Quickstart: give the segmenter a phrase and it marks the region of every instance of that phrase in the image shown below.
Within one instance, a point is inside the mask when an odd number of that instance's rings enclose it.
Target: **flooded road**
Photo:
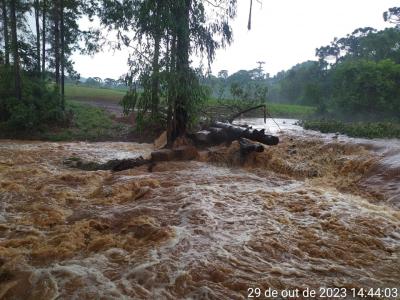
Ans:
[[[234,143],[229,147],[215,147],[211,153],[194,162],[168,162],[157,164],[151,173],[145,167],[114,173],[107,171],[88,172],[67,168],[62,161],[72,156],[100,162],[115,158],[147,156],[152,149],[151,145],[130,143],[47,143],[0,141],[0,298],[9,299],[247,299],[249,288],[300,289],[325,287],[358,288],[397,288],[400,281],[400,246],[399,173],[397,167],[397,141],[366,141],[330,136],[319,136],[309,132],[295,134],[296,127],[289,125],[277,147],[269,147],[265,152],[250,155],[244,163],[237,158],[238,145]]]

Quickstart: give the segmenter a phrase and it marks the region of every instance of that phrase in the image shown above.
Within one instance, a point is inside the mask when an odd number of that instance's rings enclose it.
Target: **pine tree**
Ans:
[[[46,0],[43,0],[42,5],[42,78],[44,78],[46,70],[46,23],[47,5]]]
[[[17,27],[17,23],[16,10],[17,0],[11,0],[10,3],[11,28],[12,52],[14,68],[15,95],[18,100],[22,100],[22,87],[20,69],[20,60],[18,44]]]
[[[40,42],[40,5],[39,0],[35,0],[34,3],[35,20],[36,32],[36,54],[37,64],[36,69],[37,73],[40,73],[41,69],[41,62],[40,51],[41,53]]]
[[[2,7],[3,25],[4,45],[5,64],[8,65],[9,65],[10,61],[10,53],[9,55],[10,47],[9,41],[8,22],[8,17],[7,0],[2,0]]]

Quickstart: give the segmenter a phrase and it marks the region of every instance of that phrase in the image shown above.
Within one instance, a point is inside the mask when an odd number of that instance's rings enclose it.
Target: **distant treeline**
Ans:
[[[69,82],[73,83],[86,86],[93,87],[107,88],[116,89],[127,89],[127,81],[122,78],[121,78],[117,80],[111,78],[107,78],[103,79],[99,77],[91,77],[87,78],[83,78],[79,81],[75,80],[72,80]]]
[[[336,38],[328,45],[316,49],[317,61],[307,61],[297,65],[287,71],[282,71],[270,78],[261,68],[248,71],[242,70],[229,76],[226,71],[221,71],[218,76],[208,76],[203,82],[211,89],[214,98],[235,98],[233,91],[239,85],[245,90],[251,87],[263,87],[268,89],[267,99],[272,102],[291,103],[316,106],[321,114],[340,115],[346,117],[369,118],[400,117],[400,27],[390,28],[379,31],[368,27],[358,29],[342,38]]]

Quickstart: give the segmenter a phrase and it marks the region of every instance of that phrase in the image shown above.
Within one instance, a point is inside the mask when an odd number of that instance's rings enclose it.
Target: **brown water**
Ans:
[[[298,289],[325,287],[364,288],[385,288],[400,287],[400,212],[396,193],[400,180],[396,171],[387,171],[397,163],[395,146],[387,150],[387,144],[374,144],[316,137],[304,135],[300,137],[283,136],[281,144],[262,153],[251,156],[244,162],[238,158],[236,143],[228,148],[216,147],[210,156],[203,155],[201,161],[159,163],[150,174],[146,167],[115,173],[106,171],[86,172],[67,168],[61,162],[71,155],[99,161],[149,154],[152,146],[130,143],[35,143],[8,141],[0,141],[0,299],[246,299],[249,288]]]

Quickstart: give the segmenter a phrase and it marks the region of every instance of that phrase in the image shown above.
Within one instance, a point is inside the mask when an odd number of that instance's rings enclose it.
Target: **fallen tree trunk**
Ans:
[[[239,141],[240,149],[240,153],[241,157],[245,157],[249,154],[253,152],[257,152],[260,153],[264,151],[264,146],[260,144],[256,143],[253,143],[247,139],[241,138]]]
[[[215,122],[212,127],[220,128],[224,129],[227,135],[229,140],[235,140],[241,138],[245,138],[265,144],[271,146],[279,144],[279,138],[275,136],[266,134],[264,129],[261,130],[245,128],[226,123],[219,122]]]
[[[267,113],[267,108],[265,104],[261,105],[260,105],[246,109],[237,113],[228,119],[229,123],[231,123],[237,118],[243,114],[244,114],[251,111],[261,108],[263,108],[264,118],[264,123],[266,123]]]
[[[267,145],[273,146],[279,144],[279,138],[275,136],[266,134],[264,129],[260,130],[248,128],[245,128],[227,123],[216,122],[206,130],[198,131],[193,137],[197,143],[205,145],[208,144],[217,144],[226,142],[230,142],[244,138],[261,143]]]
[[[137,167],[151,163],[151,161],[144,158],[140,156],[139,158],[129,159],[123,159],[121,160],[117,159],[108,161],[105,163],[100,163],[89,161],[85,161],[81,159],[76,157],[72,157],[64,161],[64,164],[71,167],[87,171],[107,170],[116,171],[120,171]]]
[[[186,161],[195,159],[198,155],[197,149],[195,147],[191,146],[182,146],[172,149],[164,149],[153,151],[151,154],[151,158],[152,162],[171,161]]]
[[[101,163],[90,161],[86,161],[81,159],[77,157],[72,157],[67,159],[62,163],[70,167],[79,169],[87,171],[110,170],[116,172],[134,168],[139,167],[144,165],[148,165],[150,172],[154,166],[156,162],[171,161],[187,161],[195,159],[198,155],[197,149],[192,146],[182,146],[174,149],[164,149],[153,151],[151,154],[151,159],[145,159],[141,156],[137,158],[127,159],[116,159],[108,161],[105,163]]]
[[[260,144],[271,145],[277,145],[279,142],[279,138],[275,136],[265,134],[265,130],[259,130],[232,125],[228,123],[216,122],[207,130],[200,131],[190,136],[195,143],[204,145],[219,144],[238,140],[240,147],[240,156],[244,159],[249,153],[256,152],[264,152],[264,146]],[[196,148],[192,146],[183,146],[172,149],[159,149],[151,153],[151,159],[145,159],[141,157],[133,159],[111,160],[105,163],[89,162],[76,157],[72,157],[64,161],[64,164],[74,168],[89,171],[103,170],[120,171],[146,165],[148,165],[150,172],[156,162],[169,161],[183,161],[196,159],[199,155]],[[254,142],[262,143],[256,145]]]

